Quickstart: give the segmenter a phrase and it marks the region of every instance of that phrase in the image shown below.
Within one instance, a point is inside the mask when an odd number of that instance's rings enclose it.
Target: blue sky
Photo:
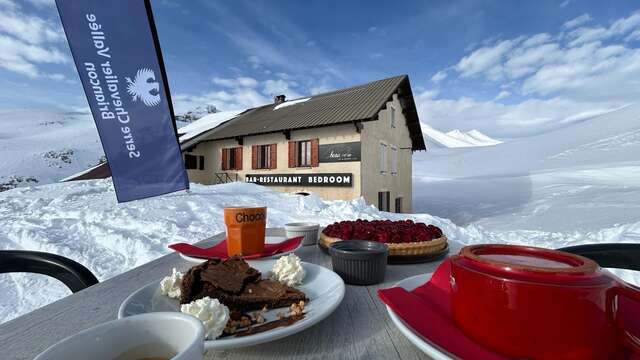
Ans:
[[[294,98],[404,73],[409,74],[423,124],[443,130],[476,128],[492,136],[509,138],[534,134],[630,103],[640,96],[640,4],[636,1],[423,1],[407,2],[367,1],[198,1],[152,0],[176,111],[181,112],[198,105],[211,104],[225,110],[255,106],[271,101],[273,95],[282,93]],[[53,2],[49,0],[0,0],[0,108],[57,107],[65,109],[83,109],[86,104]]]

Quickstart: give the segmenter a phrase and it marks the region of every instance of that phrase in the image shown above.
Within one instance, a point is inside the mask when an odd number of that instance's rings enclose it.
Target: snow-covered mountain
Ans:
[[[535,136],[513,140],[497,146],[466,149],[443,149],[414,154],[414,211],[426,212],[451,219],[458,224],[474,223],[497,230],[596,231],[607,228],[613,233],[625,233],[621,224],[640,223],[640,123],[640,103],[549,132]],[[626,234],[627,238],[640,242],[640,228]]]
[[[502,143],[500,140],[493,139],[477,130],[473,130],[466,132],[456,129],[445,133],[423,123],[421,125],[425,139],[428,147],[443,148],[459,148],[466,147],[487,146],[496,145]]]
[[[184,113],[176,114],[176,121],[187,123],[193,122],[207,115],[215,113],[220,112],[214,105],[206,105],[202,106],[198,106],[195,108]]]
[[[96,164],[103,158],[103,152],[91,114],[86,113],[51,110],[25,109],[0,110],[0,191],[22,186],[51,183]]]

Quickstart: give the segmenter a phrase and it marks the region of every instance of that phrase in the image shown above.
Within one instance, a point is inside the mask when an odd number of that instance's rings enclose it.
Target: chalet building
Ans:
[[[183,143],[185,162],[191,182],[214,184],[232,181],[254,182],[283,192],[315,193],[327,200],[347,200],[362,196],[368,203],[377,205],[382,211],[411,212],[412,186],[412,152],[426,149],[408,77],[404,75],[287,102],[283,95],[276,97],[274,103],[248,110],[228,121]]]
[[[252,182],[285,192],[314,193],[327,200],[348,200],[362,196],[368,202],[385,211],[410,212],[412,208],[412,152],[426,149],[408,76],[403,75],[287,102],[284,95],[276,96],[272,104],[246,110],[228,121],[181,142],[185,163],[190,181],[205,184],[215,184],[236,181]],[[84,172],[81,178],[92,177]]]

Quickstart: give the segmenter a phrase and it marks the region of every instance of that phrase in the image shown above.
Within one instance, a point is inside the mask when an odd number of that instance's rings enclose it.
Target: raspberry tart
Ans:
[[[384,243],[388,246],[389,257],[411,257],[441,254],[448,250],[447,238],[437,226],[414,222],[410,220],[393,221],[389,220],[375,220],[371,221],[358,219],[354,221],[341,221],[327,226],[320,235],[320,245],[328,248],[333,242],[344,240],[366,240]]]

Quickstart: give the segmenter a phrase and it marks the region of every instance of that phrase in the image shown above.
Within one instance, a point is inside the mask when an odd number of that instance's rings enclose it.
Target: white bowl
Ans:
[[[298,222],[296,223],[291,223],[285,224],[285,230],[287,238],[291,238],[300,236],[304,236],[304,239],[302,241],[302,245],[316,245],[319,237],[319,224],[315,223],[305,222]]]
[[[201,360],[204,352],[204,340],[205,332],[202,322],[193,316],[175,312],[158,312],[154,313],[138,315],[111,321],[87,329],[60,341],[47,349],[34,360],[55,360],[82,359],[103,360],[151,358],[156,357],[164,359],[183,360]]]

